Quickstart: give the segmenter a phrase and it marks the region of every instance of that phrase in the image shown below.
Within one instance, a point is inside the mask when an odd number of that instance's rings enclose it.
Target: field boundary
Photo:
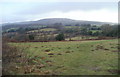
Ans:
[[[119,39],[117,38],[108,38],[110,39],[106,38],[108,39],[89,39],[77,40],[69,40],[57,41],[9,41],[12,42],[19,43],[24,42],[22,43],[31,42],[66,42],[79,41],[92,41],[105,40],[110,40]]]

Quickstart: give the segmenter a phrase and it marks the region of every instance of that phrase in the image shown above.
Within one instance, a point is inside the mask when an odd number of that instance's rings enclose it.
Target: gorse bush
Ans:
[[[19,66],[16,64],[24,65],[22,64],[27,65],[27,61],[29,60],[26,55],[23,51],[24,51],[24,47],[23,49],[19,49],[15,46],[11,46],[5,41],[3,41],[2,44],[2,65],[3,63],[2,68],[3,68],[2,71],[3,75],[7,75],[14,74],[12,72],[16,70],[16,67],[21,67],[23,66]]]

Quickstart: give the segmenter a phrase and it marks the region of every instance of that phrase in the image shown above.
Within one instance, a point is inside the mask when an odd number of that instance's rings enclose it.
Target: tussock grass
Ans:
[[[28,70],[28,72],[23,73],[23,71],[16,72],[14,71],[13,70],[14,74],[27,74],[48,75],[56,75],[54,74],[61,75],[110,75],[117,74],[116,70],[118,70],[118,53],[113,51],[117,50],[118,42],[117,40],[98,40],[94,41],[78,41],[60,42],[39,42],[21,43],[10,43],[10,45],[18,47],[19,49],[24,48],[24,53],[27,54],[27,58],[28,58],[30,62],[27,63],[30,63],[28,68],[32,70]],[[17,68],[20,70],[20,69],[22,70],[24,68]],[[22,67],[22,65],[20,66]],[[18,71],[17,69],[16,71]]]

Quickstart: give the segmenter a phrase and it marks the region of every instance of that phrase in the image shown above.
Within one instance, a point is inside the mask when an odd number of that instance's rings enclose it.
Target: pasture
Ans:
[[[118,40],[114,39],[115,40],[101,40],[83,41],[70,41],[52,42],[35,42],[17,43],[9,43],[10,45],[15,46],[20,49],[24,49],[24,54],[28,54],[27,55],[26,57],[30,59],[30,60],[27,65],[23,65],[25,64],[19,62],[17,63],[16,64],[16,68],[11,68],[15,71],[11,70],[11,74],[19,74],[38,75],[113,75],[117,74],[118,66]]]

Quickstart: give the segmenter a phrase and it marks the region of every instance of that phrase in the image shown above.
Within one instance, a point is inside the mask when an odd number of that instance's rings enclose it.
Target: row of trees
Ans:
[[[14,34],[13,36],[9,35],[11,36],[3,36],[3,38],[6,38],[8,42],[9,41],[18,42],[23,42],[36,41],[42,41],[40,42],[44,41],[42,42],[49,41],[60,41],[65,40],[65,37],[63,33],[59,33],[58,35],[54,36],[48,36],[44,35],[42,38],[42,36],[37,39],[36,35],[32,34],[26,35],[28,34]]]
[[[84,26],[79,29],[75,28],[76,29],[66,29],[65,32],[66,33],[77,35],[84,35],[95,36],[99,36],[112,37],[117,37],[118,35],[118,29],[119,29],[118,25],[112,25],[106,24],[99,27],[97,26],[86,26],[88,27]]]

